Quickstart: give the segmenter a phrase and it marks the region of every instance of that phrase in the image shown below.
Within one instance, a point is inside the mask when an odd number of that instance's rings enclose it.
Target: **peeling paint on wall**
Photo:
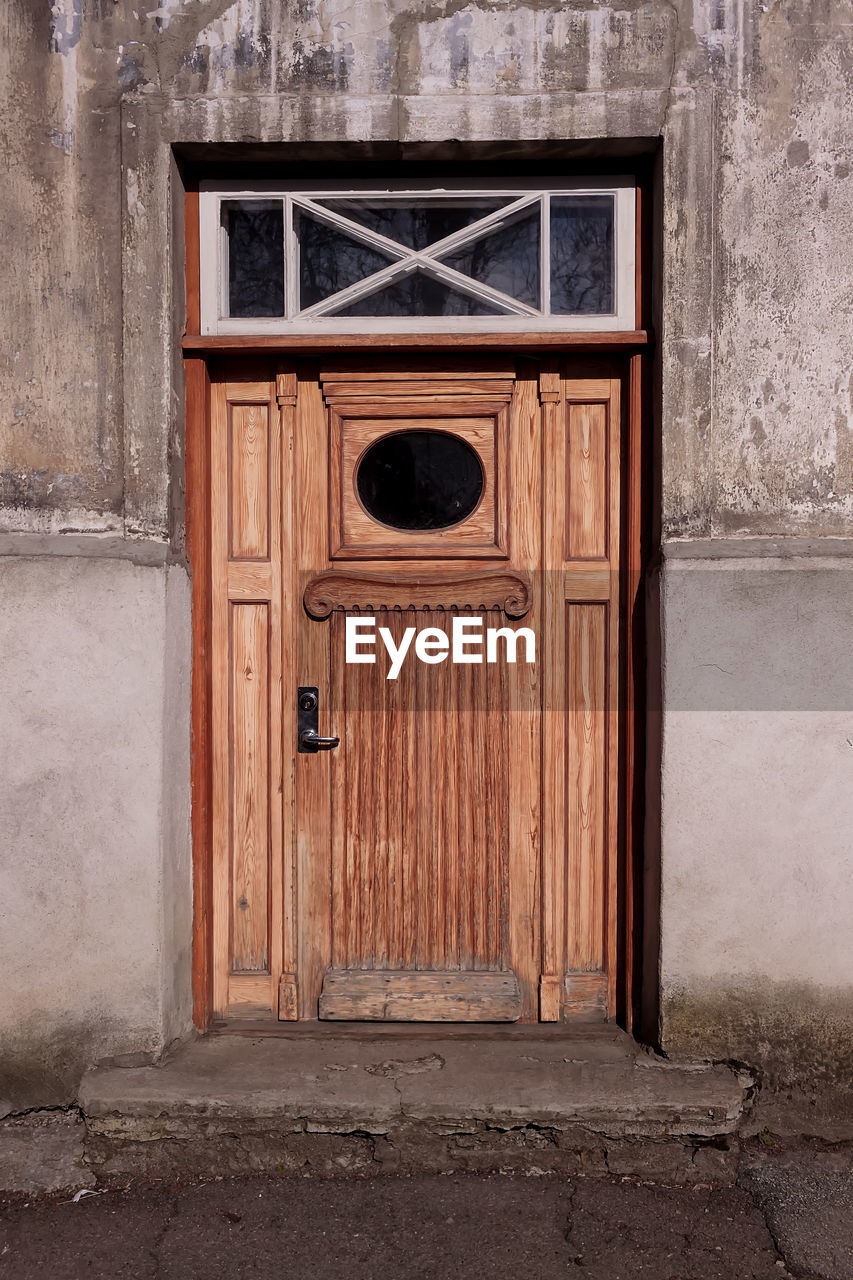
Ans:
[[[64,55],[68,54],[81,40],[83,0],[55,0],[51,7],[50,51]]]
[[[3,470],[30,478],[3,491],[15,495],[0,522],[19,528],[72,496],[40,476],[79,476],[72,499],[98,519],[123,515],[126,407],[123,403],[121,202],[131,229],[151,217],[138,175],[154,162],[153,141],[121,147],[121,106],[141,98],[195,103],[200,137],[219,138],[235,103],[265,101],[263,129],[246,125],[248,143],[300,137],[344,141],[448,138],[559,138],[576,105],[593,133],[637,135],[631,104],[645,90],[665,94],[664,149],[691,94],[707,90],[714,105],[706,127],[713,149],[698,179],[671,170],[665,195],[664,232],[670,275],[663,282],[663,515],[666,534],[844,533],[853,515],[849,370],[853,365],[849,285],[837,266],[853,237],[853,180],[848,149],[853,126],[853,43],[846,0],[568,0],[423,0],[298,0],[286,6],[267,0],[59,0],[43,6],[12,0],[0,61],[4,61],[4,225],[9,228],[0,372],[6,386]],[[164,469],[147,475],[147,527],[166,534],[169,478],[165,445],[145,453]],[[696,225],[701,218],[712,221],[712,289],[699,288]],[[151,343],[162,341],[160,323],[151,323]]]

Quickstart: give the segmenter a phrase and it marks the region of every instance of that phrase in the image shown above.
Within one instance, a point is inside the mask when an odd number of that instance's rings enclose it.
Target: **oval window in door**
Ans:
[[[484,473],[478,454],[467,442],[450,433],[425,430],[394,432],[378,439],[367,448],[357,468],[356,485],[361,503],[372,518],[390,527],[408,532],[440,530],[460,523],[476,509],[484,489]]]

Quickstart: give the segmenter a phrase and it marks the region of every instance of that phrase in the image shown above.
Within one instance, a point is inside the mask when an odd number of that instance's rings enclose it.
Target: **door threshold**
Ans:
[[[599,1017],[577,1016],[566,1022],[532,1023],[481,1022],[477,1023],[386,1021],[321,1021],[287,1022],[262,1019],[231,1018],[214,1021],[205,1034],[209,1036],[237,1036],[279,1038],[346,1038],[366,1040],[387,1039],[449,1039],[472,1040],[490,1039],[511,1040],[555,1040],[594,1036],[615,1041],[632,1040],[627,1032],[614,1022],[605,1022]]]

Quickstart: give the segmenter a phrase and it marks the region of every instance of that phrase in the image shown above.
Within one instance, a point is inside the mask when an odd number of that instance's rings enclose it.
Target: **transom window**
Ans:
[[[634,189],[631,180],[618,179],[592,184],[575,182],[545,189],[510,184],[466,190],[458,187],[352,188],[330,185],[298,190],[267,184],[250,188],[221,184],[203,186],[200,197],[202,332],[209,333],[495,330],[634,329]]]

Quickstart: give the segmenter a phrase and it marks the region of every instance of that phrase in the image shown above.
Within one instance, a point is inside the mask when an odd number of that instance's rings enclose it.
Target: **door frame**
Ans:
[[[639,1025],[643,991],[643,909],[646,760],[646,664],[645,579],[651,552],[653,502],[652,481],[651,193],[650,185],[638,179],[636,194],[636,327],[633,331],[556,334],[453,334],[323,335],[207,337],[200,335],[200,281],[198,187],[189,183],[185,196],[185,249],[186,328],[182,344],[185,380],[186,549],[192,575],[192,674],[191,775],[193,874],[192,984],[194,1025],[203,1032],[211,1026],[213,1006],[213,844],[212,827],[211,640],[210,377],[212,363],[235,356],[264,355],[271,359],[330,350],[383,352],[475,349],[514,350],[623,360],[627,376],[623,412],[623,508],[624,530],[622,586],[623,662],[619,719],[623,764],[619,781],[619,899],[617,905],[617,1022],[630,1031]]]

